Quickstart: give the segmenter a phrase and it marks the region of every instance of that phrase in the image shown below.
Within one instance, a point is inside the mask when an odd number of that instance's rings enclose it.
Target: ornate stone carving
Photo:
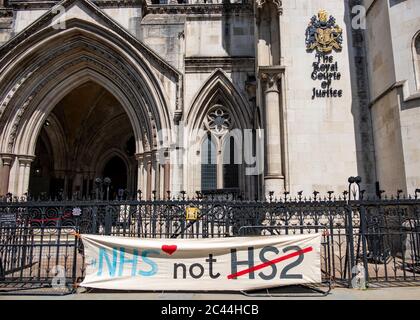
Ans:
[[[232,126],[232,119],[230,113],[221,105],[216,105],[211,108],[207,114],[205,124],[208,130],[217,135],[222,135],[226,133]]]
[[[12,18],[13,16],[13,11],[9,9],[4,8],[1,4],[1,0],[0,1],[0,18]]]
[[[142,0],[94,0],[93,3],[97,6],[101,8],[124,7],[142,7],[146,5]],[[9,4],[9,6],[18,9],[48,9],[53,6],[54,2],[47,0],[40,0],[36,1],[30,0],[15,0]],[[145,2],[150,2],[151,5],[151,1],[147,0]]]
[[[263,6],[268,3],[271,2],[277,7],[278,14],[281,15],[283,13],[282,2],[281,0],[255,0],[257,8],[260,9],[262,9]]]
[[[157,4],[147,5],[147,14],[212,14],[218,14],[227,12],[231,13],[252,12],[252,6],[247,3],[207,3],[205,6],[202,2],[197,4]]]
[[[329,16],[325,10],[319,10],[318,15],[314,15],[311,19],[306,31],[306,46],[308,51],[311,52],[316,49],[319,53],[330,53],[333,49],[337,51],[341,51],[342,49],[343,36],[342,33],[343,32],[342,28],[337,25],[336,20],[333,16]]]
[[[263,72],[260,74],[260,78],[263,85],[263,88],[264,92],[277,91],[278,93],[279,89],[279,80],[281,79],[282,73],[278,72]]]
[[[221,69],[227,72],[233,72],[236,70],[246,70],[252,72],[255,68],[255,59],[252,57],[234,57],[236,58],[228,57],[186,57],[185,60],[185,69],[186,73],[193,73],[212,72],[216,69]]]
[[[139,51],[144,58],[159,67],[161,72],[167,73],[172,76],[176,86],[177,96],[183,97],[182,87],[183,77],[182,73],[168,63],[140,41],[122,27],[117,24],[112,20],[101,10],[97,7],[100,3],[109,2],[119,5],[121,1],[108,0],[110,1],[98,1],[94,4],[90,2],[83,3],[93,12],[92,13],[101,19],[107,27],[123,38],[124,42],[128,42]],[[12,56],[18,54],[19,50],[28,40],[31,36],[44,27],[54,18],[55,13],[50,11],[32,24],[24,31],[19,33],[9,41],[4,44],[0,49],[0,57]],[[183,99],[176,99],[176,110],[183,110]],[[0,120],[6,108],[7,104],[0,100]],[[68,29],[74,25],[81,28],[81,21],[75,21],[68,24]],[[77,0],[67,0],[61,4],[66,8]],[[134,0],[127,0],[123,3],[136,3],[143,6],[145,3]],[[4,64],[7,58],[0,62],[0,67]],[[115,38],[115,44],[120,45],[126,45],[119,43]],[[13,14],[12,10],[7,10],[7,14]],[[1,96],[0,99],[10,99]],[[48,6],[51,7],[51,2],[48,2]],[[0,131],[3,125],[0,122]],[[19,81],[18,86],[24,81]],[[15,90],[13,90],[12,95],[14,94]],[[29,2],[32,4],[36,2]]]
[[[15,155],[11,154],[0,154],[0,159],[1,157],[3,166],[7,166],[11,167],[13,163],[13,161],[15,157]]]
[[[19,165],[22,166],[28,166],[35,160],[35,156],[23,155],[19,155],[18,157]]]
[[[145,56],[146,58],[156,62],[162,69],[172,74],[179,83],[181,74],[181,73],[154,52],[122,27],[117,24],[113,21],[101,10],[95,5],[85,1],[85,5],[90,8],[95,15],[103,19],[108,27],[131,44]],[[0,57],[9,53],[16,47],[19,47],[26,39],[44,26],[48,24],[54,16],[58,14],[50,11],[28,27],[24,32],[18,33],[15,37],[0,48]],[[75,0],[70,0],[62,4],[66,8],[72,4]]]
[[[90,44],[76,40],[54,50],[47,51],[46,55],[40,56],[38,60],[35,60],[18,81],[7,94],[1,105],[0,112],[0,116],[4,112],[8,105],[13,105],[15,100],[19,97],[19,93],[22,86],[29,86],[28,81],[31,76],[45,66],[50,64],[53,59],[64,55],[64,53],[80,47],[95,53],[95,55],[103,57],[105,61],[110,62],[120,70],[122,74],[129,78],[131,83],[137,83],[137,89],[141,90],[141,84],[133,75],[129,69],[118,59],[101,47],[96,44]],[[76,59],[67,62],[53,71],[36,86],[31,90],[31,94],[27,97],[24,103],[17,109],[16,114],[12,128],[8,138],[7,152],[12,153],[21,120],[24,114],[32,110],[27,111],[28,107],[35,107],[30,103],[37,95],[49,82],[58,77],[68,69],[82,63],[94,65],[96,69],[100,69],[103,72],[108,74],[110,78],[118,82],[119,87],[124,88],[126,97],[135,102],[136,98],[132,91],[127,85],[127,81],[121,78],[121,75],[114,72],[102,62],[90,56],[84,55]],[[148,108],[147,114],[152,114]]]

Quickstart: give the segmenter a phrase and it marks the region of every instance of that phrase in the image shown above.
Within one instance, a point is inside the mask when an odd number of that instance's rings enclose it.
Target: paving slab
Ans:
[[[104,292],[81,292],[74,294],[59,296],[9,295],[0,295],[0,300],[181,300],[185,301],[198,300],[262,300],[266,299],[295,300],[420,300],[420,287],[394,287],[390,288],[376,288],[365,290],[338,288],[333,289],[327,296],[308,296],[303,294],[293,297],[249,297],[239,293],[195,293],[173,292],[164,292],[126,293],[112,292],[108,293]]]

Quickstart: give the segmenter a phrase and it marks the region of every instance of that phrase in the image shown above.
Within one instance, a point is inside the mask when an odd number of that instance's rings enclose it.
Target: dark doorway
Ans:
[[[44,133],[37,141],[36,152],[36,157],[34,162],[31,167],[32,167],[30,174],[29,187],[29,195],[34,198],[38,198],[45,199],[49,197],[53,197],[57,195],[56,193],[52,193],[51,189],[55,188],[53,179],[52,179],[50,174],[52,171],[54,166],[53,163],[53,158],[51,145],[49,139]],[[53,190],[54,192],[57,190]]]
[[[95,197],[96,186],[95,179],[109,176],[112,180],[113,192],[117,192],[119,188],[127,189],[132,195],[135,177],[132,175],[128,176],[128,172],[136,172],[137,161],[135,160],[136,146],[133,130],[129,117],[117,98],[100,85],[92,81],[88,81],[68,93],[54,108],[46,121],[39,135],[35,152],[36,157],[31,166],[31,174],[29,183],[29,193],[35,197],[44,196],[53,198],[62,196],[70,198],[77,197]],[[122,157],[110,159],[105,170],[97,173],[97,164],[102,155],[107,154],[111,150],[119,150],[112,155],[122,154]]]
[[[105,166],[103,172],[103,177],[109,177],[111,180],[110,190],[109,194],[111,200],[122,197],[121,190],[127,190],[127,168],[123,160],[119,156],[115,156],[109,160]],[[118,193],[120,189],[120,194]]]

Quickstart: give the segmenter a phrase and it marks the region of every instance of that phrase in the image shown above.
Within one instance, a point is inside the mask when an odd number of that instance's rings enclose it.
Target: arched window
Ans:
[[[227,191],[236,191],[241,188],[241,181],[239,176],[243,155],[242,145],[243,143],[242,131],[236,128],[230,110],[220,103],[214,105],[207,113],[204,123],[204,128],[207,133],[206,137],[201,146],[201,187],[202,191],[213,191],[223,189],[232,189]]]
[[[211,133],[208,133],[206,138],[203,142],[201,148],[201,189],[204,191],[209,190],[213,190],[217,189],[217,175],[216,152],[216,148],[215,144],[212,139]]]
[[[413,50],[415,67],[416,74],[417,88],[419,91],[420,89],[420,32],[419,32],[416,37],[414,41],[414,46]]]
[[[223,163],[223,181],[225,189],[235,188],[239,188],[239,166],[236,162],[236,150],[235,139],[232,135],[227,142],[226,141],[223,153],[224,162]]]

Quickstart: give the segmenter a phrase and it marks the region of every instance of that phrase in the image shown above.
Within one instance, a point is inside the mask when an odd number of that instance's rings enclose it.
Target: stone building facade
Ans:
[[[94,190],[96,177],[110,177],[113,197],[124,189],[131,193],[142,190],[144,197],[176,195],[185,190],[189,196],[199,191],[211,192],[219,190],[239,192],[247,198],[261,198],[271,191],[281,197],[284,192],[309,194],[315,190],[323,194],[347,190],[347,177],[358,175],[363,178],[362,187],[369,194],[401,191],[411,193],[420,186],[420,144],[417,135],[420,131],[420,2],[416,0],[212,0],[175,0],[161,1],[139,0],[64,0],[60,2],[43,0],[0,0],[0,195],[10,192],[16,196],[65,193],[87,196]],[[360,18],[361,6],[366,10],[366,19]]]

